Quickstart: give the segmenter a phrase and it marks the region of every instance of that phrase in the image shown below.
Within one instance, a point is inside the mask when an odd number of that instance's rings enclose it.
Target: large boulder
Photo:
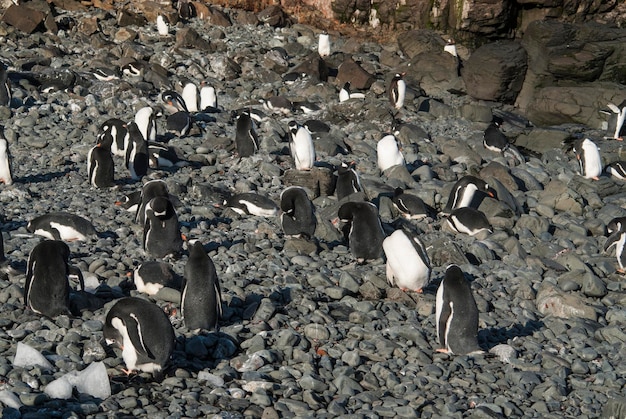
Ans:
[[[513,103],[522,87],[527,67],[527,53],[520,43],[513,41],[499,41],[492,43],[486,44],[478,48],[464,64],[462,75],[468,94],[477,99]]]

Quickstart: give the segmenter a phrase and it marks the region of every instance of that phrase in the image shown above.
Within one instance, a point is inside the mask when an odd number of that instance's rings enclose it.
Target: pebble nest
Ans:
[[[30,61],[29,71],[72,71],[86,79],[67,90],[43,93],[25,83],[14,84],[12,107],[0,109],[12,155],[14,184],[0,187],[3,244],[12,271],[0,281],[0,390],[18,395],[20,405],[3,407],[3,417],[225,417],[342,417],[365,418],[392,417],[566,417],[593,418],[624,407],[626,392],[626,284],[613,254],[603,252],[607,222],[626,213],[622,182],[603,175],[598,182],[582,178],[567,143],[539,154],[527,154],[524,164],[483,149],[481,136],[488,123],[462,117],[461,108],[513,110],[501,104],[483,103],[446,92],[431,100],[428,112],[421,109],[424,98],[410,92],[398,117],[407,125],[400,135],[407,166],[381,175],[376,165],[376,143],[392,127],[385,87],[404,59],[394,43],[382,45],[334,36],[329,66],[333,67],[350,55],[376,78],[363,99],[338,103],[338,85],[304,80],[287,86],[280,76],[315,50],[318,30],[300,25],[284,28],[249,26],[212,27],[198,19],[179,24],[162,38],[152,24],[137,29],[135,42],[122,42],[113,15],[92,10],[99,18],[101,35],[112,43],[99,49],[75,28],[26,36],[8,29],[2,36],[0,59],[18,74]],[[116,158],[116,186],[104,190],[88,186],[86,157],[104,120],[114,117],[130,121],[139,107],[159,105],[162,88],[122,78],[104,83],[89,76],[96,64],[119,62],[124,54],[144,56],[168,69],[173,87],[180,80],[206,81],[216,87],[221,113],[197,114],[194,129],[189,136],[170,140],[191,163],[183,168],[152,170],[146,179],[163,179],[174,197],[182,233],[203,242],[215,264],[222,287],[224,310],[219,332],[195,334],[185,328],[177,309],[181,293],[167,289],[152,299],[170,313],[177,338],[176,351],[161,383],[144,373],[126,378],[120,352],[104,345],[101,332],[107,309],[119,297],[138,294],[126,274],[149,258],[142,250],[141,227],[115,201],[142,186],[131,180],[120,159]],[[421,295],[388,286],[383,258],[358,265],[330,221],[336,214],[337,198],[323,195],[314,199],[319,222],[316,245],[284,238],[277,218],[242,216],[220,205],[226,193],[254,191],[276,200],[286,186],[283,176],[293,165],[286,140],[288,120],[316,117],[332,125],[330,134],[316,142],[319,170],[354,160],[368,198],[376,203],[388,234],[399,218],[389,199],[395,187],[409,188],[433,209],[433,216],[411,222],[427,248],[433,264],[432,279]],[[91,220],[100,236],[88,242],[70,242],[71,260],[96,286],[92,293],[74,293],[72,303],[80,315],[46,319],[25,308],[22,300],[27,256],[41,239],[25,230],[28,220],[53,211],[68,211]],[[479,342],[484,354],[459,356],[435,352],[435,292],[449,263],[458,263],[470,280],[479,311]],[[484,199],[480,208],[488,214],[495,232],[477,238],[446,232],[437,213],[444,207],[452,184],[466,173],[494,177],[502,186],[498,200]],[[234,151],[235,124],[230,111],[246,107],[262,108],[257,100],[277,94],[317,103],[322,109],[314,115],[268,113],[257,129],[262,149],[252,157],[239,159]],[[82,370],[97,361],[105,362],[113,394],[103,401],[77,392],[68,400],[49,399],[42,388],[69,371]],[[585,126],[554,127],[567,138],[586,136],[597,140],[605,159],[620,154],[620,144]],[[175,31],[189,25],[217,46],[214,52],[175,47]],[[12,366],[18,341],[37,349],[54,365],[52,369]],[[288,67],[282,67],[268,54],[274,46],[285,48],[289,55]],[[177,274],[183,275],[187,252],[178,259],[168,259]],[[55,18],[81,20],[80,12],[68,12]],[[241,67],[232,77],[224,56]],[[509,134],[531,129],[510,124]],[[48,66],[36,62],[41,56],[50,58]]]

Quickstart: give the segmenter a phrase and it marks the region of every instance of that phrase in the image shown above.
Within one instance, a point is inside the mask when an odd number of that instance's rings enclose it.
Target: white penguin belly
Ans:
[[[313,167],[315,159],[315,153],[313,143],[310,135],[306,131],[306,129],[299,129],[293,141],[292,148],[293,146],[293,158],[294,158],[297,170],[309,170]]]
[[[136,273],[134,280],[137,290],[138,291],[150,295],[155,295],[163,286],[162,284],[150,283],[146,283],[140,275]]]
[[[396,165],[404,165],[404,159],[402,154],[398,148],[395,138],[391,135],[380,140],[377,145],[377,149],[378,165],[381,172],[383,172],[389,168]]]
[[[401,288],[416,291],[422,288],[428,280],[429,274],[429,269],[415,250],[410,240],[402,231],[398,230],[384,240],[383,244],[388,266],[393,273],[393,278],[388,278],[389,282]]]
[[[594,178],[599,176],[602,172],[602,166],[601,157],[598,148],[590,141],[585,140],[583,144],[584,156],[584,171],[583,176],[586,178]]]
[[[74,240],[85,241],[86,237],[75,229],[71,227],[60,224],[51,221],[50,226],[58,231],[60,236],[62,240],[72,241]]]

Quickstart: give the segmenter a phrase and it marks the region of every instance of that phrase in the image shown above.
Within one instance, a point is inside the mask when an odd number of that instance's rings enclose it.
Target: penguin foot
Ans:
[[[439,348],[435,350],[437,351],[435,352],[447,354],[451,352],[448,349],[444,348]]]
[[[592,178],[592,179],[598,181],[599,179],[599,177],[597,176],[593,177]]]
[[[616,270],[617,273],[624,274],[626,273],[626,270],[621,268],[620,268]]]

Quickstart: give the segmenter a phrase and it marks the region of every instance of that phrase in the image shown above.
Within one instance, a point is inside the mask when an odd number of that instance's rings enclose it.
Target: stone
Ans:
[[[343,86],[344,83],[349,82],[351,89],[364,90],[369,89],[374,80],[374,76],[368,72],[359,64],[351,58],[348,58],[339,65],[336,81],[339,86]]]
[[[21,31],[29,34],[34,32],[44,21],[46,14],[30,7],[26,4],[21,4],[17,5],[13,4],[2,14],[2,21],[16,28]]]
[[[581,318],[593,320],[597,320],[597,314],[594,308],[586,304],[583,299],[573,294],[565,294],[552,285],[544,284],[539,290],[536,297],[536,303],[538,311],[545,316],[550,315],[562,318]]]
[[[276,5],[271,5],[266,8],[257,14],[258,21],[264,24],[267,24],[273,27],[282,27],[286,25],[288,18],[284,10],[280,6]]]
[[[144,26],[147,22],[145,17],[134,12],[126,9],[122,9],[118,11],[117,18],[117,22],[118,26],[123,27],[132,25],[139,26]]]
[[[209,51],[213,49],[210,42],[203,38],[196,30],[188,26],[181,29],[176,32],[176,46],[180,48],[188,48],[199,49]]]
[[[334,179],[331,169],[326,167],[317,167],[317,166],[308,171],[301,171],[294,169],[289,169],[284,172],[283,177],[283,182],[285,186],[301,186],[310,191],[311,198],[314,199],[320,196],[328,196],[333,194],[334,188]]]

